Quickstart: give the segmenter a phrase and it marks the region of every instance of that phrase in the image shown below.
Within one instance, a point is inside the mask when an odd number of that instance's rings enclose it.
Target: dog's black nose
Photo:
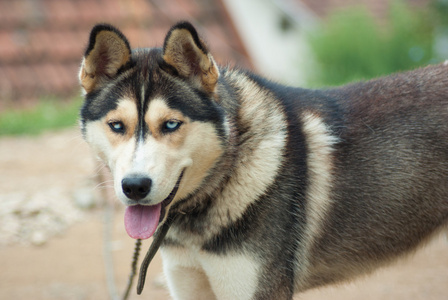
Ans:
[[[127,177],[122,180],[122,189],[124,194],[129,198],[137,201],[142,199],[147,196],[147,195],[150,191],[152,182],[150,178],[146,177],[141,177],[135,176],[133,177]]]

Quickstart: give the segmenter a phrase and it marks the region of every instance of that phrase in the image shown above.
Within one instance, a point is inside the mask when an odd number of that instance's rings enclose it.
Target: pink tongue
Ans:
[[[128,234],[131,238],[138,239],[148,239],[153,235],[157,228],[159,221],[161,210],[161,203],[153,206],[141,206],[143,205],[128,206],[126,209],[124,218],[125,228]]]

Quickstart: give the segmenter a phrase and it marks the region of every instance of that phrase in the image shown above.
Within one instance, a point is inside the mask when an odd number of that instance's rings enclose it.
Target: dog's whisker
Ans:
[[[107,180],[107,181],[102,182],[98,184],[94,187],[93,186],[93,190],[97,190],[101,189],[112,188],[114,187],[113,182],[115,181],[111,180]]]
[[[107,171],[107,165],[103,163],[99,163],[95,164],[94,173],[97,175],[99,175],[105,168],[107,173],[108,169]]]

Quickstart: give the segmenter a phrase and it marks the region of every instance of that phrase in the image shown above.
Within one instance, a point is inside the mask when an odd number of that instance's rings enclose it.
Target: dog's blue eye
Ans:
[[[163,126],[163,130],[166,132],[173,132],[175,131],[181,126],[182,122],[173,120],[169,120],[171,121],[166,121]]]
[[[110,122],[109,125],[112,131],[116,132],[117,133],[124,133],[125,131],[125,127],[123,123],[119,121]]]

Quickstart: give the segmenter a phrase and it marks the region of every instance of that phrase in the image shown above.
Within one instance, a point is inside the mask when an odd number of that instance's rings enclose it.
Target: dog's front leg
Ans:
[[[197,269],[178,266],[165,271],[167,277],[167,281],[171,296],[177,300],[212,300],[216,299],[205,274],[205,273]]]
[[[260,270],[258,262],[251,256],[238,253],[216,254],[201,252],[198,257],[201,265],[205,272],[212,288],[218,300],[232,300],[236,299],[241,300],[249,300],[254,299],[258,285],[259,271]]]
[[[172,297],[176,300],[214,300],[216,299],[206,275],[202,270],[197,262],[190,253],[181,248],[164,248],[161,252],[163,260],[164,273],[165,273],[169,290]]]

